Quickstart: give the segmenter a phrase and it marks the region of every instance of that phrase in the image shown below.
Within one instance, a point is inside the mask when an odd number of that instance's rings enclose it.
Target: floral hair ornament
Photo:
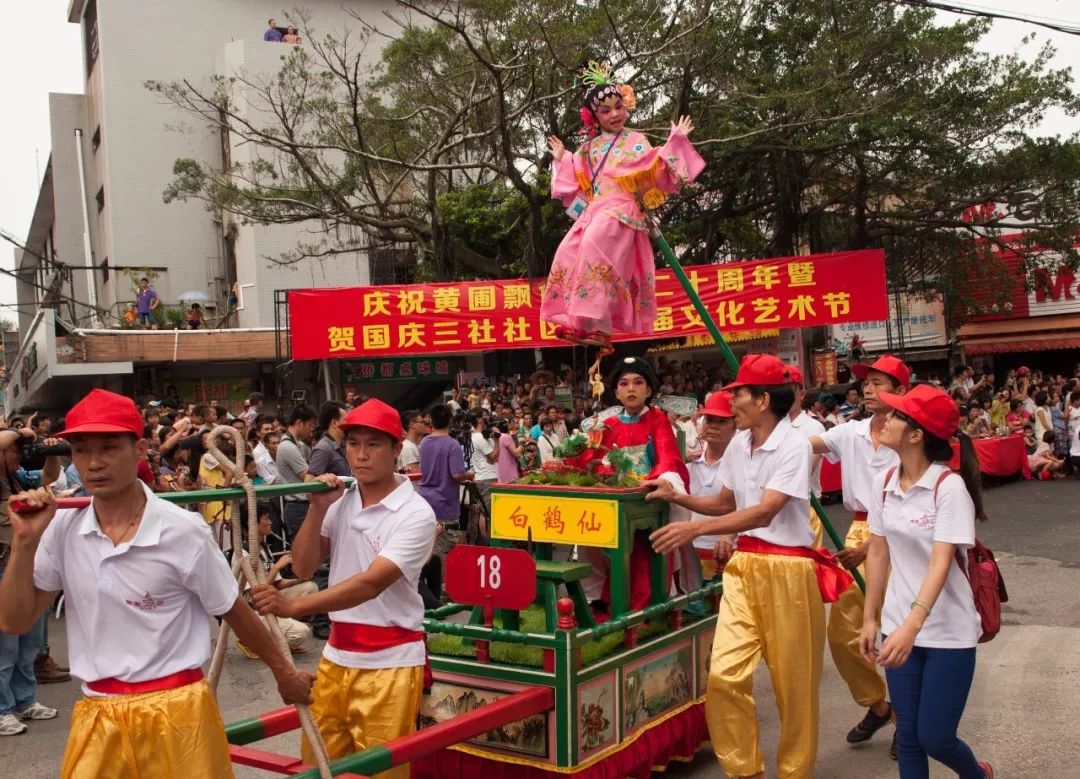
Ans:
[[[636,97],[631,87],[626,84],[619,84],[613,73],[611,64],[591,60],[579,70],[575,83],[585,85],[586,89],[583,99],[584,105],[580,112],[584,133],[589,139],[600,133],[596,113],[601,103],[609,97],[617,97],[621,99],[625,108],[632,111],[636,106]]]

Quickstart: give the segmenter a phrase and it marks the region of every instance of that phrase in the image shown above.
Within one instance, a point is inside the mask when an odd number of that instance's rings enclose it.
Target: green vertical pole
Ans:
[[[664,236],[654,226],[653,237],[664,257],[676,276],[723,355],[732,372],[738,370],[739,362],[728,345],[715,321],[707,309]],[[811,493],[810,498],[811,506],[818,516],[826,532],[837,550],[844,549],[844,543],[829,520],[816,495]],[[865,592],[865,583],[857,568],[849,567],[849,571],[860,588]]]

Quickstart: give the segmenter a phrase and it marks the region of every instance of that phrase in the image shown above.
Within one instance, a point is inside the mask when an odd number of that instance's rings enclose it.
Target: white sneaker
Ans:
[[[27,728],[14,714],[10,713],[0,714],[0,737],[17,735],[25,732]]]
[[[44,705],[39,702],[35,701],[21,709],[15,709],[13,713],[19,720],[47,720],[56,718],[58,714],[58,710]]]

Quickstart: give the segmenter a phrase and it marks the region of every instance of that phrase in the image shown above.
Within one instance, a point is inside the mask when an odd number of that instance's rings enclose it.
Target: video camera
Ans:
[[[48,457],[55,456],[70,456],[71,452],[70,444],[66,442],[49,445],[38,442],[28,442],[19,445],[20,466],[29,471],[42,470]]]

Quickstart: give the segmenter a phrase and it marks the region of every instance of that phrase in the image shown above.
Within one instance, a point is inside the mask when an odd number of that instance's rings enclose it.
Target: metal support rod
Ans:
[[[654,226],[652,232],[654,240],[688,296],[723,355],[731,371],[738,371],[739,363],[693,285],[689,280],[679,261],[659,229]],[[828,518],[817,497],[811,493],[810,502],[813,509],[817,514],[827,534],[837,550],[844,549],[844,543]],[[865,592],[865,582],[855,566],[847,568],[860,588]]]
[[[75,138],[75,147],[80,188],[80,198],[82,206],[83,228],[83,248],[87,271],[86,278],[90,312],[91,327],[101,327],[102,323],[99,311],[97,288],[97,282],[94,270],[95,266],[92,249],[88,206],[87,202],[88,194],[86,190],[86,177],[83,152],[82,148],[83,136],[82,130],[77,128],[74,132]]]

